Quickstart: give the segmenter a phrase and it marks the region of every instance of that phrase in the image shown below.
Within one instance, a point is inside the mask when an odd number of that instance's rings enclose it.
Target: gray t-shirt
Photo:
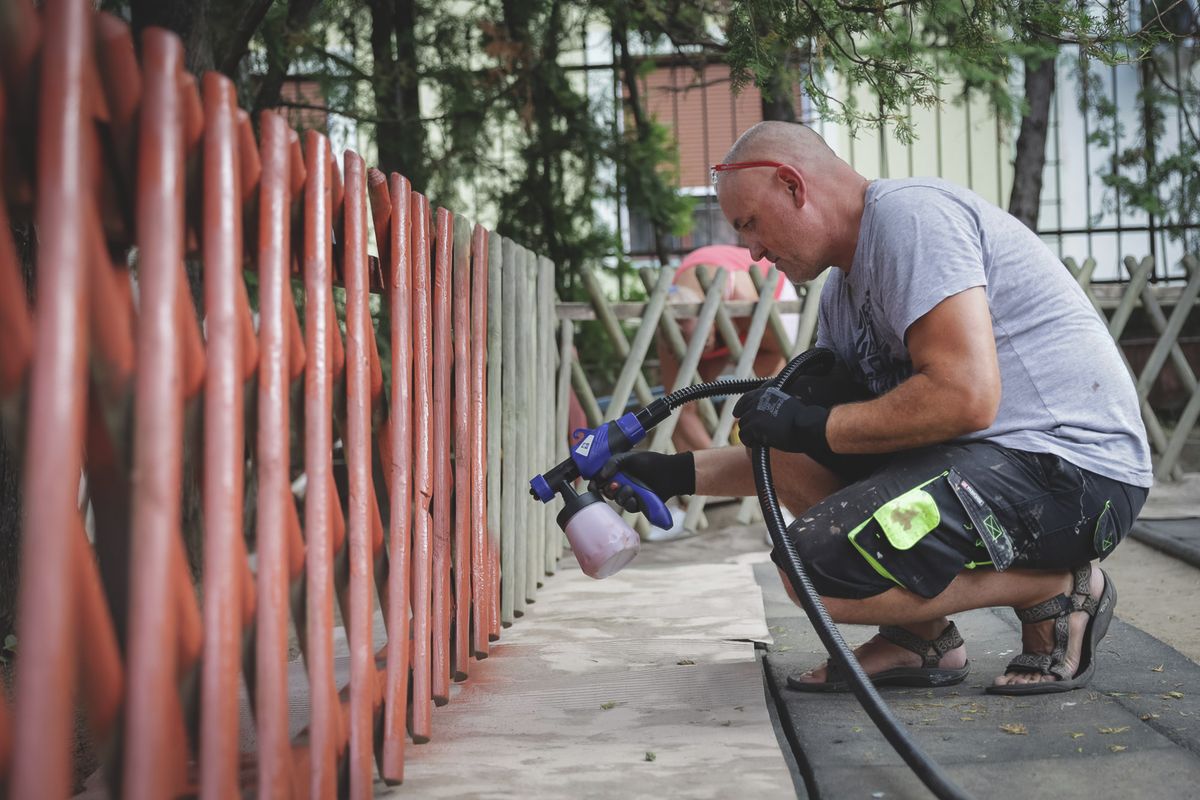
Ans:
[[[1002,383],[1001,403],[993,425],[962,440],[987,439],[1014,449],[1055,454],[1084,469],[1141,487],[1153,485],[1149,449],[1133,382],[1105,325],[1073,277],[1036,235],[1013,217],[972,192],[936,178],[877,180],[868,186],[855,257],[849,273],[832,268],[821,297],[818,344],[834,350],[861,383],[880,395],[912,375],[912,362],[905,343],[908,327],[945,299],[975,286],[985,286],[990,309]]]

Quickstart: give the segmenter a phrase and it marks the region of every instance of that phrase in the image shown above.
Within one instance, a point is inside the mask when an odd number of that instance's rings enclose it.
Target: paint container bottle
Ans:
[[[567,504],[557,517],[558,524],[564,531],[583,572],[592,578],[601,579],[616,573],[630,562],[639,552],[640,540],[635,531],[597,494],[590,491],[580,495],[568,488],[562,493]]]

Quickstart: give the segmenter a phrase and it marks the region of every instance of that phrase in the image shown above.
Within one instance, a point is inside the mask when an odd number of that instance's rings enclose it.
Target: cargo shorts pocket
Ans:
[[[943,514],[948,503],[956,503],[951,492],[947,491],[945,478],[950,473],[944,472],[882,504],[864,521],[848,533],[850,543],[878,574],[898,585],[925,597],[931,597],[939,593],[962,568],[964,560],[957,549],[942,536],[930,536],[946,521]],[[952,515],[957,519],[962,517],[962,512]]]

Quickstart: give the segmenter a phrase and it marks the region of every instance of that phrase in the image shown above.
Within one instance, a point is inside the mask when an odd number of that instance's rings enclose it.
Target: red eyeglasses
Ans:
[[[719,172],[729,171],[752,168],[765,167],[777,168],[787,166],[781,162],[771,161],[746,161],[742,162],[721,163],[711,166],[710,170],[711,180],[715,186]]]

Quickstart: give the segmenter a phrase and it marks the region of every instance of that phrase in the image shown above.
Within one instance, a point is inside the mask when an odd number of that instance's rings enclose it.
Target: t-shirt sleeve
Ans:
[[[874,210],[873,250],[876,256],[872,280],[882,315],[902,343],[910,326],[945,299],[977,286],[986,286],[981,235],[977,218],[961,201],[937,189],[914,187],[893,192],[879,199]]]

